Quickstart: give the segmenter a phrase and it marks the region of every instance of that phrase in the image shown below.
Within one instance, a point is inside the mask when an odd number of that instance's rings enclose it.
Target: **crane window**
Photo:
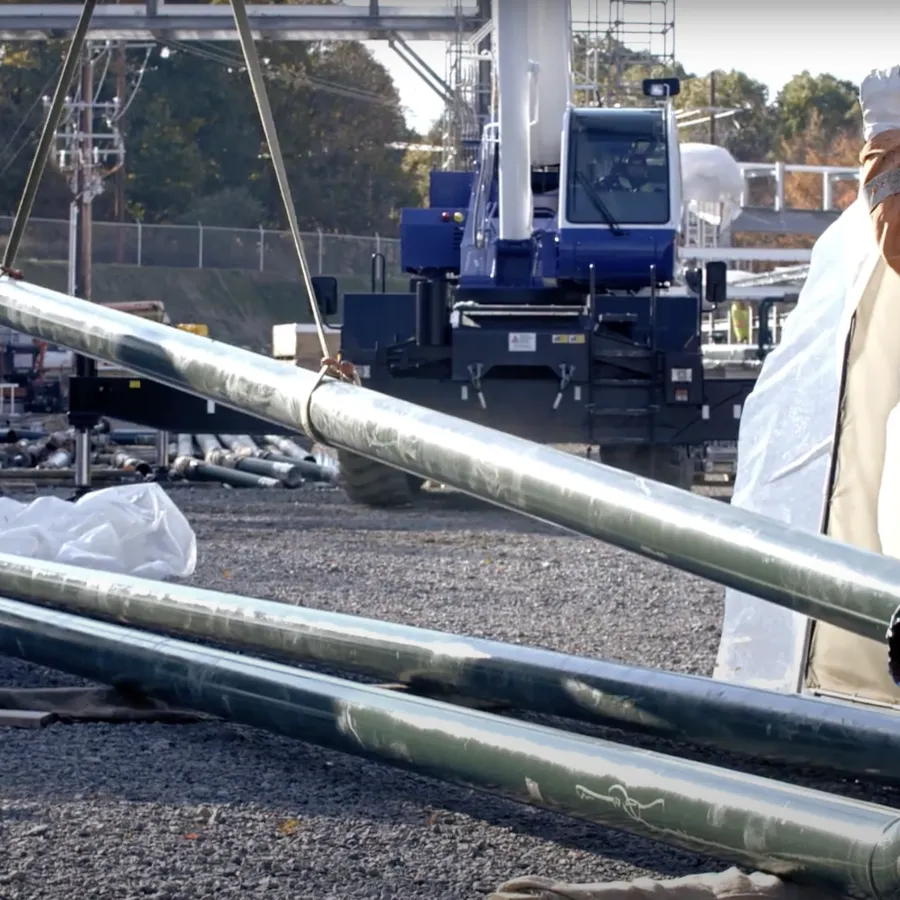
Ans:
[[[567,221],[576,224],[610,224],[610,218],[619,225],[663,225],[671,220],[668,153],[664,119],[659,110],[596,109],[572,112],[570,124],[567,185]]]

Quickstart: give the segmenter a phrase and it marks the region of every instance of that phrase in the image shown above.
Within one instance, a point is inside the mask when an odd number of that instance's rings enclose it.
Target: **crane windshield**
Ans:
[[[610,218],[618,225],[662,225],[671,221],[668,148],[664,118],[660,110],[589,109],[571,111],[568,157],[566,220],[575,224],[610,224]]]

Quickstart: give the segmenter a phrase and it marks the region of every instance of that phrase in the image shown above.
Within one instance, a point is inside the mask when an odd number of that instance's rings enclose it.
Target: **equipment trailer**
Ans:
[[[725,380],[705,374],[701,338],[701,308],[725,300],[727,271],[721,262],[687,274],[687,286],[676,287],[677,248],[683,220],[679,140],[671,100],[679,91],[678,79],[646,79],[647,108],[574,108],[571,104],[571,13],[568,0],[494,0],[496,120],[484,126],[475,171],[432,171],[428,208],[401,211],[401,268],[413,277],[408,293],[385,292],[382,257],[380,293],[374,271],[372,292],[345,295],[340,345],[342,357],[354,363],[368,388],[542,443],[598,446],[601,462],[688,488],[695,474],[691,451],[713,442],[736,441],[742,405],[754,379]],[[349,498],[372,506],[404,505],[412,500],[421,482],[400,472],[341,451],[338,458]],[[316,285],[320,310],[329,317],[338,311],[337,283],[320,277]]]

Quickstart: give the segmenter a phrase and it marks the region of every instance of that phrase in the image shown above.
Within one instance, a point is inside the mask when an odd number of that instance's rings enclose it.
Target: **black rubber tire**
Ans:
[[[397,508],[411,505],[418,495],[423,483],[422,479],[399,470],[340,449],[337,454],[340,470],[340,482],[346,495],[353,503],[378,508]]]
[[[603,464],[689,491],[693,488],[695,475],[695,465],[687,451],[680,447],[674,447],[637,445],[639,446],[617,446],[601,448],[600,460]]]

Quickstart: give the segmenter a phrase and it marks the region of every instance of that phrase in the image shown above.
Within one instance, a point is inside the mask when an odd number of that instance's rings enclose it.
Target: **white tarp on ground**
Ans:
[[[801,531],[821,531],[837,409],[844,348],[855,304],[879,257],[866,207],[858,200],[818,239],[812,254],[810,272],[795,310],[787,320],[780,345],[767,357],[758,381],[743,410],[738,449],[738,466],[732,504],[780,520]],[[782,691],[797,691],[805,650],[808,618],[730,589],[726,591],[723,630],[714,677],[731,682]]]
[[[195,571],[197,557],[196,537],[189,523],[173,501],[157,483],[113,487],[89,493],[74,503],[55,497],[41,497],[28,504],[0,496],[0,552],[159,580],[173,577],[187,577]]]

